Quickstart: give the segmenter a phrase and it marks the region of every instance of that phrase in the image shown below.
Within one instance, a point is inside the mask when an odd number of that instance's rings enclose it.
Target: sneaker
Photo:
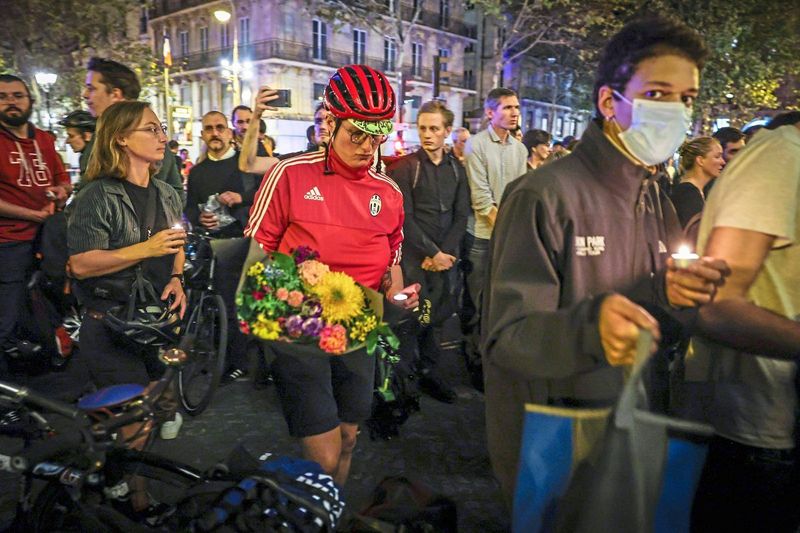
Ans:
[[[161,426],[160,432],[160,436],[162,440],[171,440],[176,438],[182,425],[183,420],[181,415],[178,411],[175,414],[174,420],[169,421],[165,421]]]
[[[420,376],[418,383],[420,391],[441,402],[446,403],[455,403],[457,396],[454,390],[450,387],[440,378],[430,374]]]
[[[236,381],[242,380],[247,377],[246,371],[242,369],[237,368],[233,368],[223,375],[220,381],[220,385],[223,386],[228,385]]]

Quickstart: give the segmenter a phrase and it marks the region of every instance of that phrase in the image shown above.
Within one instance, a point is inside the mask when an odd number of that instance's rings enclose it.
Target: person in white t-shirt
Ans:
[[[725,169],[705,207],[697,244],[701,254],[725,260],[733,272],[716,294],[715,303],[700,309],[698,325],[705,338],[694,337],[685,361],[684,377],[676,409],[711,422],[716,430],[693,508],[692,531],[796,531],[800,522],[799,490],[800,478],[795,442],[798,405],[795,362],[800,354],[800,260],[800,112],[777,119],[790,124],[760,132],[739,156]]]

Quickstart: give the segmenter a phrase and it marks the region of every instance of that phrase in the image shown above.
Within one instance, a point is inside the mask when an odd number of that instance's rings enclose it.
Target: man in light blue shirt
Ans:
[[[520,125],[520,105],[516,92],[506,88],[494,88],[487,95],[484,106],[489,123],[486,129],[467,140],[464,152],[470,188],[474,223],[471,216],[465,238],[465,250],[468,250],[467,259],[471,266],[466,280],[468,296],[478,309],[484,282],[489,244],[502,195],[507,185],[527,172],[528,149],[509,132]],[[465,330],[470,340],[465,346],[469,370],[473,377],[473,382],[479,389],[483,378],[474,374],[480,367],[480,356],[477,352],[477,338]],[[465,329],[471,330],[476,320],[469,316],[462,316],[462,324],[469,324]],[[470,313],[469,305],[465,305],[466,314]]]

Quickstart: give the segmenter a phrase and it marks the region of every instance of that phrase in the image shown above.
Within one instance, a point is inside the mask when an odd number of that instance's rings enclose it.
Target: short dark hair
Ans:
[[[490,90],[486,97],[484,104],[484,109],[496,109],[499,104],[499,100],[504,97],[516,97],[517,93],[512,89],[501,87]]]
[[[169,149],[172,149],[179,148],[179,144],[178,141],[177,141],[173,139],[173,140],[168,141],[167,145]]]
[[[267,126],[266,122],[262,119],[259,119],[259,133],[264,134],[265,134],[267,130]]]
[[[99,73],[102,77],[101,82],[109,93],[115,88],[119,89],[126,100],[134,100],[138,99],[141,91],[141,86],[138,78],[134,71],[122,64],[112,60],[98,57],[91,57],[87,66],[87,70]]]
[[[244,110],[252,113],[252,109],[246,105],[242,105],[240,104],[233,108],[231,112],[231,122],[235,122],[235,116],[236,112],[240,110]]]
[[[445,129],[446,128],[452,127],[455,117],[453,112],[442,102],[438,100],[433,100],[423,103],[417,114],[417,118],[424,113],[437,113],[441,114],[444,120]]]
[[[22,84],[25,88],[29,96],[31,96],[31,92],[29,87],[27,83],[21,78],[15,75],[9,74],[0,74],[0,83],[9,83],[18,82]],[[33,101],[31,98],[31,102]]]
[[[792,125],[797,124],[800,120],[800,111],[789,111],[775,115],[765,127],[766,129],[773,130],[779,127],[787,125]]]
[[[720,143],[723,148],[724,149],[728,143],[735,143],[745,138],[744,133],[737,128],[731,127],[722,127],[711,135]]]
[[[522,142],[528,150],[529,157],[534,147],[544,144],[549,144],[552,138],[551,134],[546,131],[538,129],[534,129],[526,132],[523,137]]]
[[[679,20],[662,16],[649,16],[628,23],[608,42],[603,51],[598,66],[593,95],[595,107],[597,109],[599,89],[605,85],[622,93],[641,62],[646,59],[668,55],[677,55],[685,58],[696,64],[701,71],[709,55],[709,50],[702,36],[696,31]]]

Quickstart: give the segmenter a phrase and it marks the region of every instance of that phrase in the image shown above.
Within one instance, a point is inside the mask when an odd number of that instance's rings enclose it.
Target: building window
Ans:
[[[186,56],[189,52],[189,31],[179,31],[179,40],[180,46],[181,56]]]
[[[180,99],[181,105],[191,105],[191,87],[188,85],[181,85],[180,88]]]
[[[199,112],[201,116],[206,113],[207,105],[207,101],[206,100],[208,96],[207,91],[206,84],[203,82],[199,82],[198,85]]]
[[[412,76],[421,76],[422,68],[422,55],[423,45],[420,43],[412,43]]]
[[[139,34],[146,34],[148,30],[148,9],[146,6],[142,6],[140,11],[139,26]]]
[[[449,0],[439,0],[439,26],[446,29],[449,25],[450,19],[450,5]]]
[[[201,52],[208,52],[208,27],[200,27],[199,30],[199,43]]]
[[[563,135],[563,118],[559,116],[556,120],[556,126],[555,135],[559,136],[559,137]]]
[[[362,30],[353,30],[353,63],[357,64],[361,64],[365,62],[366,40],[366,32]]]
[[[390,72],[396,71],[397,45],[395,41],[391,39],[384,39],[384,70]]]
[[[413,13],[416,13],[419,8],[421,10],[421,4],[420,0],[413,0]]]
[[[474,75],[473,70],[469,69],[471,70],[465,70],[464,75],[464,87],[468,89],[474,89]]]
[[[541,125],[540,129],[544,130],[545,131],[549,131],[549,122],[547,117],[543,116],[541,119]]]
[[[327,26],[325,22],[316,19],[312,21],[313,47],[312,51],[313,55],[313,59],[322,60],[327,59]]]
[[[319,102],[323,100],[324,90],[327,84],[319,83],[314,83],[313,87],[314,107]]]
[[[223,49],[231,46],[230,33],[228,24],[222,24],[220,32],[220,45]]]
[[[239,40],[239,44],[242,45],[250,43],[250,21],[249,17],[243,17],[239,19],[239,34],[238,36]]]
[[[440,72],[448,72],[448,59],[443,58],[450,58],[450,50],[445,48],[439,48],[439,57],[444,59],[440,61]]]

